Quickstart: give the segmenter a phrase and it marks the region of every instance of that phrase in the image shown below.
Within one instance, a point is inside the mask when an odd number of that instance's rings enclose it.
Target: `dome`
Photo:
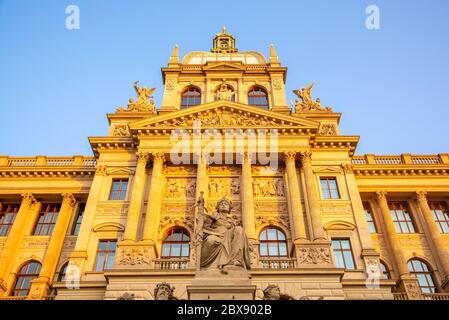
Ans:
[[[186,55],[182,60],[182,64],[204,65],[208,62],[240,62],[244,64],[267,64],[265,57],[261,54],[257,52],[253,51],[242,52],[228,53],[222,53],[208,52],[203,51],[199,52],[191,52]]]

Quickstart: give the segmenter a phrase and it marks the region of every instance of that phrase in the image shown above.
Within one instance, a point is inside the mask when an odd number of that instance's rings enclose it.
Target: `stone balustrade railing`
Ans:
[[[352,160],[352,164],[357,165],[428,165],[449,164],[449,154],[427,155],[412,155],[408,154],[394,155],[379,155],[368,154],[362,155],[353,156]]]
[[[260,258],[259,261],[260,267],[264,269],[290,269],[295,268],[296,264],[296,260],[295,259],[285,258]]]
[[[153,261],[154,263],[154,267],[155,269],[166,270],[177,270],[188,269],[189,267],[189,260],[187,259],[158,259]]]
[[[79,156],[67,157],[49,157],[45,156],[27,157],[14,157],[0,156],[0,167],[61,167],[69,167],[73,166],[78,167],[95,167],[96,161],[94,157]]]

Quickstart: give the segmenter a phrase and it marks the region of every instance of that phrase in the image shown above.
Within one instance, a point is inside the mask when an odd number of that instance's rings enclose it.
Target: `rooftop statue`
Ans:
[[[312,89],[315,83],[311,83],[310,85],[305,88],[298,90],[292,90],[302,101],[296,98],[294,107],[296,113],[300,112],[309,111],[326,111],[330,112],[333,110],[329,107],[322,107],[319,97],[313,102],[312,95]]]
[[[246,270],[250,269],[250,245],[243,229],[240,225],[235,215],[231,215],[231,201],[225,197],[219,200],[216,205],[216,212],[211,215],[207,214],[204,205],[204,197],[201,195],[197,203],[198,211],[198,217],[195,235],[196,242],[200,244],[200,257],[199,269],[219,269],[222,273],[227,274],[226,267],[229,266],[238,267]]]
[[[118,107],[117,112],[154,112],[156,107],[154,103],[154,99],[152,95],[155,92],[156,88],[147,89],[144,85],[141,89],[138,85],[139,81],[134,81],[134,88],[137,94],[137,101],[133,101],[135,100],[130,97],[127,109],[125,109],[122,107]]]

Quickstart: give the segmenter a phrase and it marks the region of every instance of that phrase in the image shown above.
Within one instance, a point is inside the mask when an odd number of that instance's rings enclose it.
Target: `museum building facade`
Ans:
[[[52,157],[0,157],[0,300],[19,299],[156,299],[161,296],[173,299],[192,299],[191,285],[199,267],[195,240],[199,197],[203,194],[206,211],[212,214],[221,198],[230,201],[232,218],[242,227],[251,246],[249,275],[254,299],[267,299],[267,288],[276,287],[282,296],[291,299],[416,299],[449,300],[449,155],[354,155],[360,137],[340,134],[339,123],[341,115],[312,97],[313,84],[293,92],[299,97],[291,107],[287,104],[285,88],[287,69],[281,65],[274,48],[270,45],[269,60],[256,51],[239,52],[233,36],[225,28],[215,36],[211,52],[190,52],[181,59],[175,46],[167,67],[161,68],[164,83],[162,105],[156,108],[153,98],[154,89],[134,84],[137,97],[107,116],[110,124],[108,135],[89,138],[94,156]],[[203,298],[225,297],[211,283],[210,294],[204,287]],[[239,299],[238,287],[232,297]]]

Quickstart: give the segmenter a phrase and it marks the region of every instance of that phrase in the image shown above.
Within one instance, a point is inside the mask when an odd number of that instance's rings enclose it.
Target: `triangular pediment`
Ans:
[[[204,71],[233,71],[231,70],[239,71],[243,71],[247,69],[240,63],[222,62],[209,62],[203,68]]]
[[[168,129],[181,128],[190,129],[196,125],[201,124],[201,128],[264,128],[297,129],[299,128],[312,131],[316,131],[319,125],[317,121],[282,114],[239,103],[228,101],[217,101],[211,103],[197,106],[177,111],[151,118],[138,121],[130,125],[131,131],[150,129]]]

